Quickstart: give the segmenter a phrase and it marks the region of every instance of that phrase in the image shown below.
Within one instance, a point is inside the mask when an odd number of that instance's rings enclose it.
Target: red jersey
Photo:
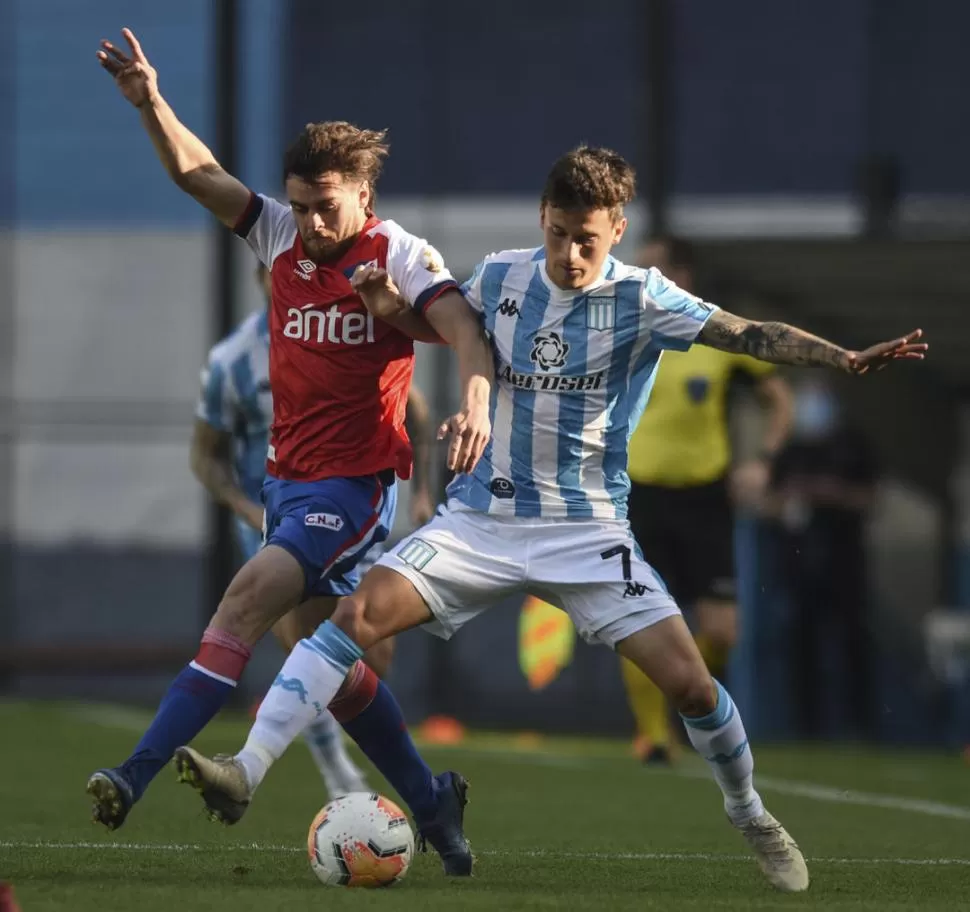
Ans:
[[[444,291],[458,286],[434,249],[393,222],[370,217],[354,245],[337,261],[320,265],[307,257],[290,208],[269,197],[255,194],[234,231],[248,242],[262,262],[271,270],[272,292],[269,312],[270,380],[274,411],[266,471],[274,477],[295,481],[368,475],[392,468],[402,479],[411,477],[412,450],[404,426],[407,396],[414,367],[413,341],[387,323],[373,319],[349,282],[358,265],[373,263],[386,270],[406,299],[420,312]]]

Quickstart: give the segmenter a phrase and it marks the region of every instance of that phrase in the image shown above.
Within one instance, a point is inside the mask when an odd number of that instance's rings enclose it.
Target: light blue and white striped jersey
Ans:
[[[646,404],[663,350],[687,350],[715,308],[672,283],[657,270],[632,267],[608,257],[600,281],[584,289],[565,291],[554,285],[546,274],[544,248],[495,253],[480,264],[461,290],[473,308],[481,313],[493,347],[497,375],[491,398],[492,438],[473,474],[456,476],[447,493],[467,509],[522,517],[625,518],[630,481],[626,472],[629,438]]]
[[[266,458],[273,412],[269,378],[269,338],[266,309],[251,315],[230,334],[211,349],[201,377],[201,393],[196,413],[198,418],[215,428],[232,435],[234,469],[240,486],[250,498],[259,503],[265,472]]]

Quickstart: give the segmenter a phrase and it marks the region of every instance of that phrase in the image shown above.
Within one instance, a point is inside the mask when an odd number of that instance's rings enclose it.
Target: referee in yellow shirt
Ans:
[[[632,530],[648,562],[656,569],[679,604],[688,612],[700,651],[714,677],[722,675],[737,635],[732,500],[756,501],[767,486],[770,462],[789,435],[793,408],[790,388],[770,364],[696,345],[686,352],[665,351],[648,405],[630,441],[628,471],[632,484],[628,507]],[[636,753],[648,764],[670,763],[671,735],[667,711],[661,692],[631,663],[621,659],[624,680],[637,725]],[[753,380],[768,418],[759,458],[733,469],[728,418],[729,385],[739,374]],[[662,237],[646,245],[639,257],[640,266],[655,266],[685,290],[694,292],[694,259],[692,246],[680,238]]]

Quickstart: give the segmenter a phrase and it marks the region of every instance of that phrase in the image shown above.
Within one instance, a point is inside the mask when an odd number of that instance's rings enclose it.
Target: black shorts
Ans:
[[[734,601],[736,594],[732,508],[725,479],[711,484],[687,488],[669,488],[633,483],[629,499],[629,517],[633,533],[646,559],[661,576],[676,601],[684,608],[690,608],[699,599]]]

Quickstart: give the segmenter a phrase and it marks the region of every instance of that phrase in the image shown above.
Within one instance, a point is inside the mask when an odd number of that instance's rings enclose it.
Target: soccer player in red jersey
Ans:
[[[123,765],[96,771],[87,782],[96,820],[115,830],[177,747],[191,741],[226,701],[244,669],[252,646],[282,615],[313,598],[321,621],[329,615],[337,596],[348,594],[356,583],[355,565],[371,545],[387,537],[396,504],[396,478],[411,475],[411,449],[404,427],[405,404],[413,370],[413,340],[444,341],[456,348],[463,385],[462,409],[447,423],[453,435],[448,463],[460,473],[472,469],[489,439],[489,398],[492,357],[477,319],[435,250],[394,223],[378,219],[373,210],[375,184],[387,151],[383,134],[340,122],[309,124],[286,152],[283,171],[289,206],[252,192],[221,168],[209,149],[178,120],[159,92],[156,74],[132,32],[124,30],[128,53],[105,40],[96,56],[127,100],[137,108],[158,155],[174,182],[247,241],[271,272],[270,377],[275,409],[264,489],[264,546],[235,576],[203,636],[200,651],[170,686],[148,731]],[[466,784],[457,773],[431,774],[408,736],[399,707],[388,689],[363,663],[359,663],[329,708],[410,806],[420,831],[442,856],[446,874],[470,874],[471,854],[461,828]],[[412,307],[384,322],[366,310],[350,279],[377,269]],[[225,807],[212,812],[226,823],[238,821],[244,808]],[[273,686],[301,694],[302,681],[278,677]],[[191,763],[181,762],[179,775],[192,779]],[[295,648],[314,648],[309,636]]]

